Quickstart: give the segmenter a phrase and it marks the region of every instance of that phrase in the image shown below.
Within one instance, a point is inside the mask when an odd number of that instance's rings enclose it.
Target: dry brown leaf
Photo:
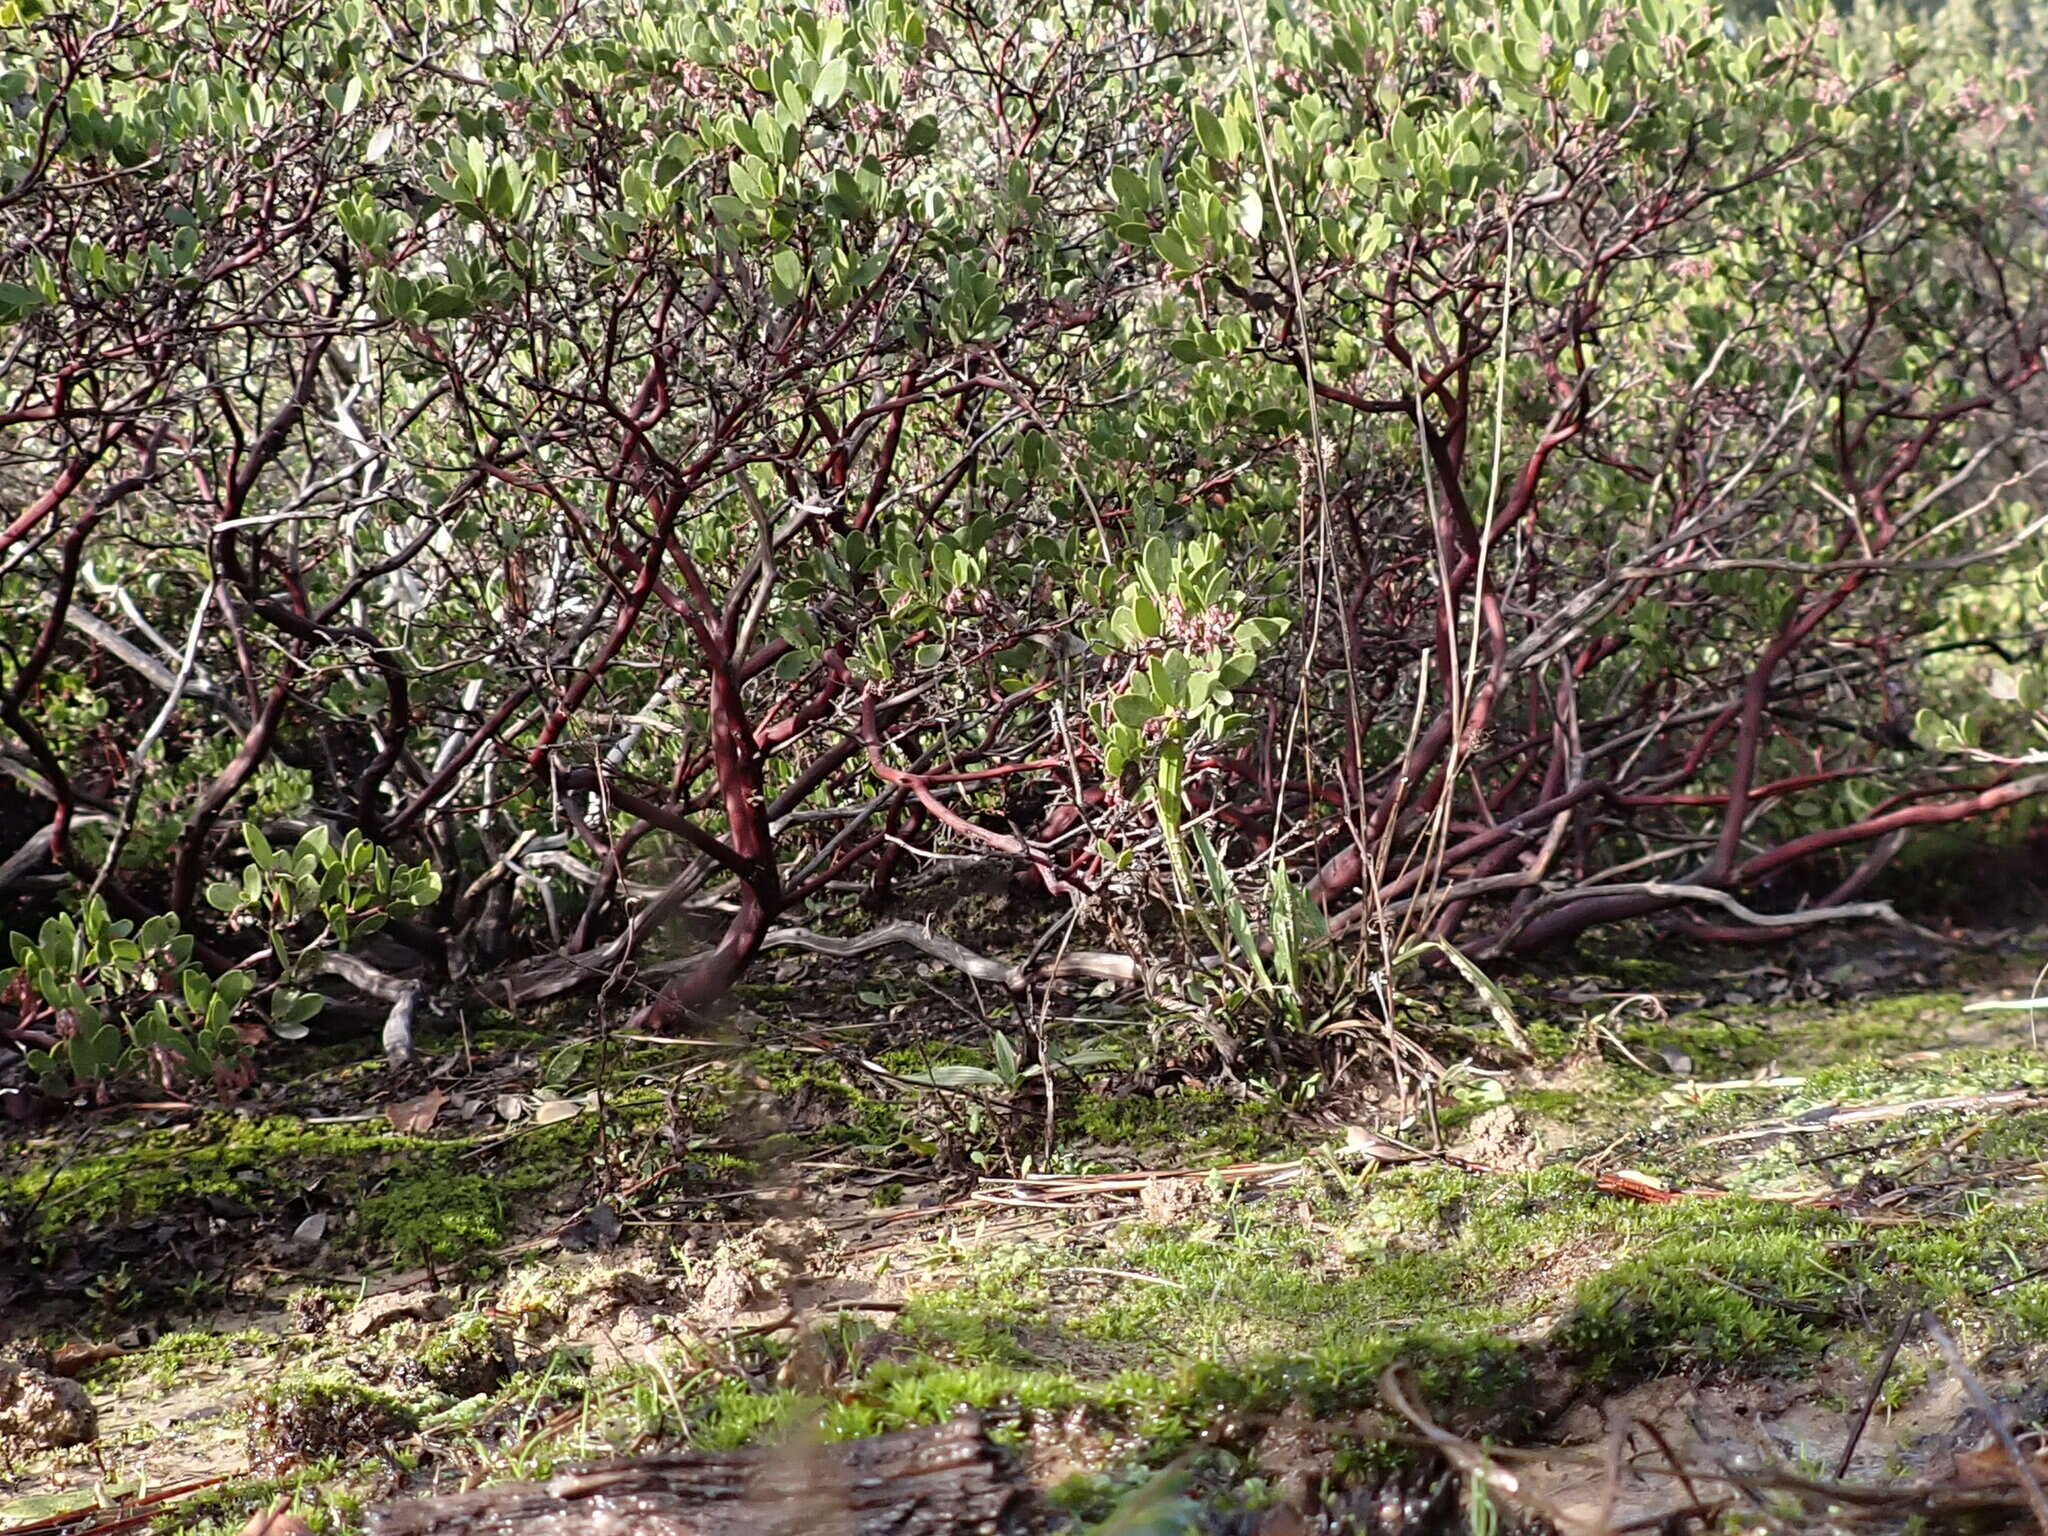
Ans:
[[[580,1102],[572,1099],[542,1099],[533,1107],[532,1118],[535,1124],[542,1126],[563,1122],[578,1115],[583,1107]]]
[[[1954,1457],[1955,1478],[1958,1483],[1968,1485],[2015,1485],[2019,1480],[2013,1462],[2002,1445],[1995,1443],[1977,1450],[1957,1452]],[[2036,1447],[2027,1457],[2029,1467],[2037,1478],[2048,1475],[2048,1447]]]
[[[52,1351],[50,1369],[52,1374],[65,1377],[75,1377],[93,1366],[123,1356],[124,1350],[114,1343],[73,1343],[61,1345]]]
[[[270,1510],[256,1512],[243,1529],[240,1536],[313,1536],[312,1528],[301,1518],[288,1512],[288,1500],[279,1500]]]
[[[432,1128],[442,1108],[447,1102],[447,1095],[436,1089],[417,1098],[388,1106],[386,1115],[394,1130],[401,1134],[422,1134]]]

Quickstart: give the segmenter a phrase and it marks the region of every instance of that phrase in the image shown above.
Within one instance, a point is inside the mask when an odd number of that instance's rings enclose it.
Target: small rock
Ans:
[[[447,1315],[449,1308],[446,1299],[429,1290],[420,1289],[369,1298],[358,1304],[349,1315],[346,1330],[350,1337],[359,1339],[369,1337],[402,1320],[409,1319],[435,1321]]]
[[[1148,1224],[1164,1227],[1173,1227],[1207,1203],[1207,1192],[1200,1180],[1177,1178],[1155,1178],[1147,1181],[1140,1191],[1139,1206],[1143,1218]]]
[[[763,1252],[797,1267],[829,1246],[832,1240],[829,1230],[816,1218],[772,1219],[761,1224],[753,1233]]]
[[[720,1244],[700,1272],[700,1306],[721,1317],[749,1311],[778,1297],[807,1267],[809,1260],[831,1244],[830,1234],[820,1221],[808,1218],[796,1220],[774,1219]]]
[[[557,1238],[559,1245],[568,1251],[583,1251],[593,1248],[609,1248],[616,1243],[623,1230],[622,1221],[614,1208],[607,1203],[600,1202],[588,1208],[582,1215],[562,1229]]]
[[[1483,1112],[1470,1123],[1463,1138],[1449,1148],[1453,1155],[1504,1172],[1526,1172],[1540,1168],[1543,1158],[1543,1148],[1540,1140],[1530,1128],[1520,1110],[1511,1105],[1503,1105]]]
[[[669,1330],[668,1320],[665,1314],[650,1308],[634,1305],[621,1310],[614,1323],[612,1333],[619,1343],[641,1345],[651,1343],[665,1336]]]
[[[0,1450],[27,1452],[82,1444],[95,1439],[97,1432],[97,1414],[89,1394],[74,1381],[13,1362],[0,1362]]]
[[[703,1278],[700,1296],[701,1305],[710,1312],[721,1317],[749,1310],[772,1296],[792,1278],[788,1266],[759,1254],[734,1251],[736,1245],[724,1245],[713,1257]]]
[[[584,1274],[567,1309],[566,1330],[575,1335],[601,1334],[615,1327],[623,1312],[635,1306],[658,1310],[674,1305],[676,1294],[675,1282],[668,1277],[656,1277],[631,1268],[597,1267]]]
[[[1695,1064],[1693,1058],[1687,1053],[1675,1047],[1667,1046],[1659,1046],[1657,1053],[1675,1077],[1686,1078],[1695,1074]]]

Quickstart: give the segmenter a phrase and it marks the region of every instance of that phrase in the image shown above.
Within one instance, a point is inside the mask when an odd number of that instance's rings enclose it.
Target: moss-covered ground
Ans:
[[[366,1501],[663,1445],[744,1447],[798,1426],[845,1438],[979,1410],[1065,1510],[1085,1522],[1176,1458],[1206,1487],[1253,1501],[1276,1488],[1275,1425],[1318,1425],[1318,1478],[1368,1477],[1413,1454],[1393,1436],[1381,1376],[1398,1363],[1443,1424],[1502,1441],[1573,1437],[1573,1414],[1664,1382],[1822,1382],[1808,1397],[1839,1414],[1902,1318],[1929,1308],[1983,1361],[2025,1374],[2048,1328],[2048,1066],[2023,1015],[1965,1015],[1961,1005],[2027,973],[2023,955],[1990,970],[1947,967],[1913,990],[1792,996],[1615,965],[1587,985],[1526,978],[1515,1000],[1539,1057],[1520,1061],[1456,999],[1420,1007],[1414,1028],[1445,1068],[1425,1095],[1389,1091],[1364,1053],[1280,1080],[1226,1072],[1194,1047],[1177,1054],[1141,1007],[1090,1004],[1088,1072],[994,1084],[989,1028],[908,1008],[923,978],[868,981],[855,1019],[788,986],[758,989],[708,1043],[580,1039],[564,1026],[441,1043],[428,1077],[396,1084],[361,1060],[277,1061],[251,1101],[223,1110],[140,1109],[57,1123],[8,1144],[0,1185],[23,1344],[121,1344],[82,1377],[102,1409],[100,1443],[0,1467],[0,1526],[146,1484],[217,1478],[160,1519],[159,1530],[227,1533],[282,1496],[319,1530],[351,1530]],[[1947,1376],[1926,1339],[1910,1338],[1883,1401],[1901,1414]],[[1904,1439],[1872,1444],[1899,1467],[1917,1465]]]

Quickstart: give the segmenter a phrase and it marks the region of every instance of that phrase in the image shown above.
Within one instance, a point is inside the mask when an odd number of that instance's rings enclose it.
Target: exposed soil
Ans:
[[[1510,1515],[1580,1530],[1754,1497],[1753,1518],[1814,1524],[1825,1501],[1770,1478],[1829,1477],[1877,1383],[1847,1474],[1861,1486],[1961,1488],[1990,1432],[1978,1390],[2024,1435],[2048,1410],[2038,1379],[2048,1327],[2048,1071],[2027,1013],[1961,1011],[2032,987],[2048,937],[1957,951],[1882,935],[1681,963],[1610,957],[1597,970],[1519,977],[1513,996],[1539,1056],[1516,1061],[1469,997],[1416,998],[1407,1028],[1446,1070],[1426,1098],[1391,1083],[1365,1048],[1309,1094],[1232,1079],[1203,1047],[1176,1048],[1140,999],[1099,989],[1053,1000],[1056,1040],[1112,1053],[1088,1074],[1003,1088],[930,1086],[938,1066],[991,1066],[990,1031],[1030,1028],[933,965],[782,961],[701,1041],[606,1038],[587,1020],[479,1020],[394,1077],[368,1041],[278,1057],[245,1103],[78,1111],[0,1143],[4,1333],[90,1394],[98,1436],[85,1446],[0,1448],[0,1529],[95,1531],[146,1489],[160,1530],[235,1531],[283,1495],[316,1530],[355,1529],[367,1504],[664,1447],[756,1445],[801,1426],[835,1440],[977,1412],[1048,1500],[1046,1519],[1101,1519],[1169,1464],[1189,1473],[1186,1528],[1256,1530],[1290,1504],[1325,1529],[1416,1529],[1471,1509],[1429,1491],[1483,1436],[1518,1448],[1488,1495]],[[1924,1307],[1955,1334],[1966,1378],[1916,1326],[1880,1380],[1884,1347]],[[1420,1420],[1404,1419],[1381,1377],[1399,1364]]]

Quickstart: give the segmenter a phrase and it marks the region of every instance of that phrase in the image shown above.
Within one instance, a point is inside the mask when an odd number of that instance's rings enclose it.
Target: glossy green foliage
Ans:
[[[2038,447],[2042,264],[2017,86],[1950,47],[1873,46],[1818,5],[1753,19],[1671,1],[1080,7],[1036,0],[968,17],[889,0],[817,7],[347,1],[301,14],[16,5],[0,49],[2,473],[28,511],[0,537],[0,683],[38,795],[82,807],[65,871],[114,878],[228,938],[265,934],[261,987],[299,988],[320,955],[403,915],[473,935],[495,901],[493,957],[609,943],[657,877],[678,901],[737,878],[761,910],[888,867],[901,843],[1010,852],[1061,888],[1112,901],[1223,902],[1209,944],[1290,996],[1301,961],[1370,861],[1410,904],[1512,949],[1542,881],[1581,888],[1679,848],[1726,851],[1713,881],[1747,890],[1782,848],[1823,830],[1861,848],[1886,808],[1945,792],[1944,749],[2005,770],[2041,751]],[[352,827],[354,839],[235,859],[226,830],[243,818]],[[1604,820],[1514,824],[1538,803],[1598,780]],[[1505,827],[1515,840],[1442,867],[1441,850]],[[613,790],[661,800],[653,820],[619,810]]]
[[[252,823],[242,830],[251,858],[238,879],[215,882],[206,893],[210,905],[227,916],[229,929],[248,929],[266,944],[257,960],[214,976],[194,961],[195,939],[168,913],[140,923],[112,917],[102,897],[89,896],[75,917],[63,913],[46,920],[37,935],[10,934],[14,969],[0,972],[0,990],[22,1004],[22,1027],[32,1033],[27,1065],[51,1092],[105,1091],[124,1082],[151,1081],[169,1091],[198,1081],[230,1094],[250,1081],[252,1045],[266,1036],[301,1039],[327,999],[309,988],[323,952],[336,943],[375,932],[392,918],[413,915],[438,895],[438,878],[427,867],[395,867],[389,855],[351,832],[337,845],[322,826],[305,833],[294,850],[276,850]]]
[[[175,918],[159,915],[140,925],[112,917],[97,896],[85,903],[77,920],[63,914],[47,920],[33,939],[21,932],[9,935],[14,969],[0,973],[0,986],[20,1004],[24,1024],[48,1042],[27,1052],[28,1065],[47,1087],[67,1093],[81,1087],[100,1090],[125,1077],[153,1080],[169,1090],[194,1079],[236,1087],[245,1052],[234,1018],[253,988],[250,975],[233,971],[215,980],[191,962],[193,937],[179,932]]]

